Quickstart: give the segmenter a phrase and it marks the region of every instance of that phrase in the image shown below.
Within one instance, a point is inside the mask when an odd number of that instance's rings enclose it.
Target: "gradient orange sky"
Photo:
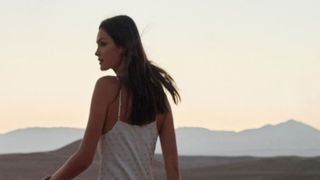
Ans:
[[[73,0],[67,1],[31,0],[25,1],[5,0],[0,2],[0,45],[1,49],[0,58],[0,134],[19,128],[39,126],[44,127],[64,126],[85,128],[87,121],[92,91],[96,80],[100,77],[114,72],[100,72],[98,60],[94,55],[96,47],[95,41],[99,23],[105,18],[121,14],[127,14],[135,20],[142,35],[142,41],[150,59],[167,70],[176,79],[182,98],[182,103],[177,106],[172,105],[176,128],[185,126],[202,127],[214,130],[231,130],[238,131],[249,128],[255,128],[268,124],[276,124],[292,118],[320,129],[320,33],[320,2],[308,0],[304,1],[284,0],[254,1],[250,0],[202,1],[133,1],[85,1]]]

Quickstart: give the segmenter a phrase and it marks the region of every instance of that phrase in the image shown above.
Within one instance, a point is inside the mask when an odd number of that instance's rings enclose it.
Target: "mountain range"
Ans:
[[[179,154],[186,155],[222,156],[258,156],[262,157],[267,156],[289,156],[293,155],[298,156],[320,156],[320,131],[317,129],[295,120],[292,119],[285,122],[274,125],[266,125],[260,128],[254,129],[250,129],[238,132],[226,131],[214,131],[202,128],[180,128],[176,130],[176,132]]]
[[[24,153],[37,152],[48,151],[56,149],[66,145],[83,137],[84,131],[83,129],[75,128],[61,128],[57,127],[53,128],[47,128],[35,127],[33,128],[27,128],[14,130],[4,134],[0,134],[0,154],[17,153]]]
[[[249,129],[238,132],[228,131],[215,131],[203,128],[187,127],[181,127],[176,129],[176,136],[179,155],[194,156],[258,156],[262,157],[273,156],[320,156],[320,130],[292,119],[285,122],[274,125],[266,125],[262,127],[254,129]],[[25,129],[20,129],[4,134],[0,134],[0,154],[21,153],[48,151],[56,149],[75,141],[81,139],[84,133],[84,129],[68,128],[27,128]],[[159,138],[156,147],[156,153],[161,153],[161,148]]]
[[[299,157],[295,156],[261,157],[242,156],[236,157],[212,156],[183,156],[179,155],[179,170],[181,174],[181,179],[186,180],[210,180],[214,179],[227,180],[282,180],[286,179],[295,180],[320,180],[320,157]],[[10,154],[0,155],[0,180],[28,180],[41,179],[45,176],[54,172],[76,151],[81,142],[78,140],[54,151],[18,154]],[[73,180],[79,180],[98,179],[101,157],[97,153],[89,168],[79,175]],[[152,171],[154,180],[161,180],[166,179],[166,174],[164,160],[162,154],[155,154],[152,164]]]

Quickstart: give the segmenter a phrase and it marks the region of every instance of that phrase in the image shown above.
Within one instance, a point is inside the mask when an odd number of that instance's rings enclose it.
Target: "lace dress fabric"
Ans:
[[[142,126],[134,125],[125,122],[120,120],[121,100],[121,89],[120,91],[119,100],[118,115],[117,120],[113,128],[103,135],[102,136],[99,142],[98,149],[100,155],[100,159],[99,180],[153,180],[152,165],[156,143],[158,136],[157,125],[156,120],[150,123]]]

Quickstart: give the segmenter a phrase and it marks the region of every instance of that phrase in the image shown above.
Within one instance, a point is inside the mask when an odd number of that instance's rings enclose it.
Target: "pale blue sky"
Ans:
[[[257,1],[252,0],[194,1],[97,1],[27,0],[23,1],[13,0],[0,1],[0,49],[0,86],[0,133],[19,128],[35,126],[63,126],[84,128],[88,117],[91,96],[96,78],[113,72],[100,72],[97,59],[94,55],[97,29],[100,22],[105,18],[120,14],[127,14],[135,20],[142,35],[142,39],[149,58],[167,70],[176,80],[182,96],[182,103],[178,106],[173,106],[176,127],[189,126],[203,127],[216,130],[239,130],[258,127],[269,123],[274,124],[293,118],[311,125],[320,129],[320,61],[320,2],[308,0],[300,1],[279,0]]]

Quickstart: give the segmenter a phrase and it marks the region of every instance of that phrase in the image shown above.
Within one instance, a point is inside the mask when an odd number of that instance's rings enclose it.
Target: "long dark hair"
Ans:
[[[125,61],[126,67],[126,73],[123,77],[119,77],[121,83],[126,85],[132,98],[132,106],[130,115],[131,123],[137,125],[142,125],[154,121],[157,113],[165,113],[169,111],[167,97],[164,91],[164,88],[170,93],[175,104],[181,99],[173,79],[165,70],[157,66],[147,59],[145,52],[143,48],[139,33],[135,23],[129,16],[123,15],[108,18],[101,22],[99,28],[105,31],[113,40],[117,46],[124,48]]]

